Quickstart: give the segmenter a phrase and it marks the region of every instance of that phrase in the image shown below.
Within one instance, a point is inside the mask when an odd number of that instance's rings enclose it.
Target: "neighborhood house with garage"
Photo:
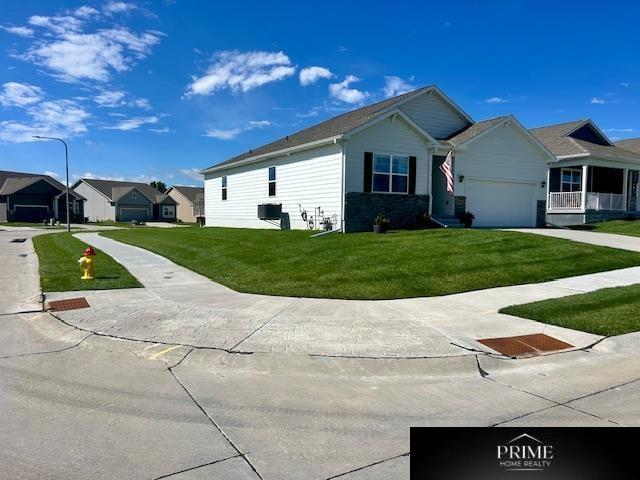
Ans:
[[[417,217],[429,215],[442,224],[456,224],[458,215],[469,210],[475,215],[475,227],[532,227],[545,225],[548,165],[557,160],[554,154],[512,115],[476,122],[437,87],[429,86],[343,114],[205,169],[205,214],[207,226],[302,229],[322,226],[347,232],[371,230],[375,217],[380,213],[390,218],[390,227],[406,227],[415,225]],[[449,193],[440,167],[450,151],[453,155],[454,191]]]
[[[186,223],[195,223],[204,217],[204,187],[183,186],[175,185],[167,190],[166,194],[172,198],[177,202],[177,212],[176,217],[178,221]]]
[[[66,187],[49,175],[4,171],[0,171],[0,222],[40,222],[53,219],[62,222],[66,222]],[[77,192],[70,190],[69,201],[69,209],[72,222],[82,222],[84,217],[84,206],[85,198]]]
[[[88,221],[117,221],[122,222],[139,221],[144,222],[153,220],[158,221],[171,222],[176,220],[176,201],[169,196],[144,183],[105,180],[89,179],[84,178],[79,180],[72,186],[72,190],[86,198],[84,212]]]

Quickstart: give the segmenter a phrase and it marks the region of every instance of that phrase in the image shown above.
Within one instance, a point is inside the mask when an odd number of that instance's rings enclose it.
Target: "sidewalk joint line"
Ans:
[[[232,459],[241,457],[241,455],[237,454],[239,455],[235,455],[196,466],[188,468],[168,474],[153,478],[156,480],[160,480],[174,476],[183,473],[195,470],[201,468],[217,464]]]
[[[343,473],[326,478],[325,480],[332,480],[353,473],[375,466],[386,462],[392,460],[404,457],[409,456],[410,452],[406,452],[401,454],[372,463]]]

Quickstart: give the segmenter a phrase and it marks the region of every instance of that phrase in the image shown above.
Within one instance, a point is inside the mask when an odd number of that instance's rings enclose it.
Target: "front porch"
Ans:
[[[625,168],[617,168],[589,165],[573,165],[569,166],[549,168],[548,178],[547,221],[554,224],[565,225],[588,223],[593,221],[614,219],[640,215],[640,203],[638,199],[638,187],[639,171]]]

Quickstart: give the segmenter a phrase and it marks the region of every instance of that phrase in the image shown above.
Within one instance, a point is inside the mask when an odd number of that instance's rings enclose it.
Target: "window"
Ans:
[[[221,180],[222,182],[222,201],[227,200],[227,176],[223,176]]]
[[[135,192],[132,192],[132,198],[135,199],[137,198],[137,192],[133,191]]]
[[[163,217],[167,218],[171,218],[175,216],[175,207],[172,205],[163,205]]]
[[[567,169],[563,168],[561,171],[561,192],[573,192],[582,190],[582,169]]]
[[[373,180],[372,191],[379,193],[400,193],[404,194],[408,193],[409,157],[400,155],[383,155],[375,154],[373,161]]]
[[[271,166],[268,170],[268,188],[269,196],[271,197],[276,196],[276,168],[275,166]]]

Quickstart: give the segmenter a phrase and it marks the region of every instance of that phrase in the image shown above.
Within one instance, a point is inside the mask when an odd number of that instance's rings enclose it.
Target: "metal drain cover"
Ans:
[[[26,240],[26,238],[15,238],[10,241],[10,243],[24,243]]]
[[[50,310],[55,311],[62,311],[78,309],[86,308],[90,307],[85,297],[76,298],[54,301],[50,301],[48,304]]]
[[[498,352],[511,357],[524,357],[535,356],[545,352],[549,352],[563,350],[574,346],[545,334],[532,334],[528,335],[510,337],[492,338],[477,340],[482,344]]]

